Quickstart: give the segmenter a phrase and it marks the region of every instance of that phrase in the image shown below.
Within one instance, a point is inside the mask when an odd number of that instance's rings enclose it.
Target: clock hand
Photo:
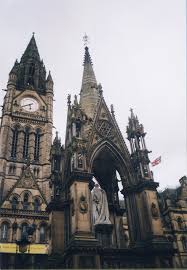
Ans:
[[[30,107],[30,109],[32,104],[33,106],[33,103],[29,103],[31,104],[22,105],[21,107],[31,106]]]

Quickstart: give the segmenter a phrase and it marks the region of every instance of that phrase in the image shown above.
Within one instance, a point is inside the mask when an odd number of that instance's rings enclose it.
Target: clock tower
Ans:
[[[53,81],[50,72],[46,77],[46,70],[43,62],[40,58],[34,35],[33,35],[24,53],[21,58],[20,62],[16,61],[10,72],[3,104],[0,131],[0,198],[1,216],[0,220],[1,236],[1,241],[6,248],[6,252],[2,257],[2,264],[4,268],[27,268],[26,263],[21,256],[11,255],[8,260],[6,258],[7,248],[11,246],[14,251],[14,245],[21,245],[26,240],[29,244],[30,251],[36,245],[40,244],[40,250],[36,251],[36,256],[32,255],[27,258],[27,263],[37,267],[38,263],[47,261],[42,254],[47,254],[49,234],[48,215],[46,208],[50,198],[49,185],[49,178],[51,174],[50,153],[52,142],[53,114]],[[32,232],[32,236],[28,233]],[[27,238],[24,237],[27,233]],[[42,258],[37,256],[43,256]]]
[[[29,163],[32,170],[46,200],[49,200],[49,190],[48,179],[50,175],[50,149],[52,137],[53,105],[53,82],[50,71],[46,79],[46,70],[43,62],[40,58],[34,35],[34,33],[24,53],[21,58],[20,62],[16,61],[9,75],[6,93],[3,104],[1,125],[0,142],[0,177],[1,201],[5,198],[8,192],[15,184],[21,176],[26,165]]]

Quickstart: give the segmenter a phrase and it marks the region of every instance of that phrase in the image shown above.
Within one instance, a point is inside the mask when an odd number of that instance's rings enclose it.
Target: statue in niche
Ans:
[[[93,210],[93,221],[94,225],[101,224],[111,224],[110,220],[109,219],[109,214],[107,198],[106,193],[103,189],[100,188],[98,184],[95,184],[95,186],[92,191],[91,194],[92,194]]]

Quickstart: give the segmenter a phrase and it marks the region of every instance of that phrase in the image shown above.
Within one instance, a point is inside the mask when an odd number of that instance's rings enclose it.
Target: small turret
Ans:
[[[49,90],[53,91],[53,86],[54,84],[51,74],[50,70],[49,73],[47,77],[46,84],[46,89]]]
[[[19,64],[17,60],[16,58],[16,60],[13,67],[12,68],[9,74],[9,78],[8,83],[7,85],[9,86],[11,85],[16,86],[17,78],[17,76]]]

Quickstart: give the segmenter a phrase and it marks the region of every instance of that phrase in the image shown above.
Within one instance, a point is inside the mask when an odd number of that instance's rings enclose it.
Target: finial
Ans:
[[[56,131],[56,137],[58,140],[58,131]]]
[[[67,103],[69,107],[71,104],[71,95],[69,93],[67,97]]]
[[[32,32],[33,38],[35,34],[35,33],[36,32]]]
[[[135,120],[135,116],[132,108],[130,108],[131,116],[131,118],[134,118]]]
[[[84,47],[87,47],[89,42],[89,38],[87,34],[85,32],[85,35],[83,37]]]
[[[111,104],[111,112],[112,116],[116,116],[113,114],[115,113],[113,104]]]
[[[74,98],[74,105],[78,105],[77,95],[75,95]]]

